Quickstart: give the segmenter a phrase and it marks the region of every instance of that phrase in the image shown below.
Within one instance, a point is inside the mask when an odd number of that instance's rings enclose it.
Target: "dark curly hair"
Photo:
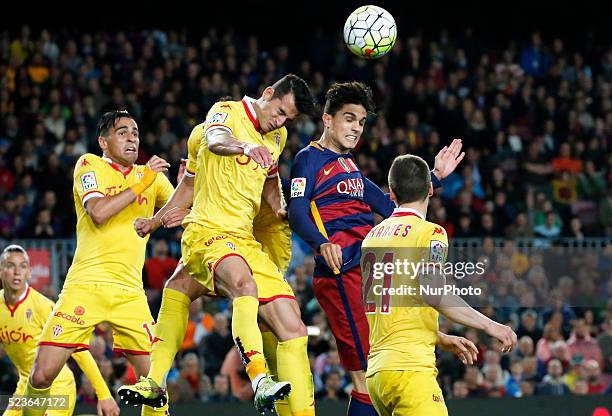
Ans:
[[[325,96],[326,100],[324,108],[324,112],[333,116],[346,104],[351,104],[362,105],[368,113],[374,113],[375,107],[371,89],[363,83],[354,81],[350,82],[342,83],[334,83],[328,90]]]

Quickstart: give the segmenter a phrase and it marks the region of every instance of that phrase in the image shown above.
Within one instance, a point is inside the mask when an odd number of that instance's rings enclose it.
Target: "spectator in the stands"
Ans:
[[[163,290],[165,282],[172,274],[178,263],[178,261],[174,258],[169,256],[169,250],[167,242],[163,239],[159,239],[154,242],[152,256],[145,261],[146,281],[146,288],[159,292]]]
[[[538,386],[536,391],[537,395],[550,395],[559,396],[569,394],[570,391],[568,386],[564,382],[562,378],[563,372],[563,368],[560,361],[553,359],[549,361],[547,368],[547,372],[542,381]]]

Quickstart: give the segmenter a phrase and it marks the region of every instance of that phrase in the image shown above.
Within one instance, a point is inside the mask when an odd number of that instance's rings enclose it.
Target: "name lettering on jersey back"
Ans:
[[[399,223],[401,224],[381,225],[377,226],[370,230],[367,236],[369,238],[387,238],[393,236],[406,238],[412,228],[411,224],[407,224]]]
[[[0,342],[8,345],[14,343],[25,343],[28,341],[33,339],[33,336],[26,333],[23,329],[23,327],[19,327],[18,329],[13,330],[9,330],[8,326],[6,325],[0,329]]]
[[[349,178],[342,181],[337,184],[336,189],[338,193],[348,195],[352,197],[357,197],[362,198],[364,194],[364,183],[362,178]]]

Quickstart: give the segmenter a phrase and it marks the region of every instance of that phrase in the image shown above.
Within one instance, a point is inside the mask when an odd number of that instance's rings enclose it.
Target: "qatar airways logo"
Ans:
[[[352,197],[356,197],[363,198],[364,192],[364,183],[361,177],[356,178],[349,178],[342,181],[338,183],[336,188],[338,193],[348,195]]]

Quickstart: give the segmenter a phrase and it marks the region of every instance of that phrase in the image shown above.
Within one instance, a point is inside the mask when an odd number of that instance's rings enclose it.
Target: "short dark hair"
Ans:
[[[290,93],[292,93],[294,97],[296,107],[299,113],[312,116],[316,116],[318,111],[316,102],[307,83],[301,78],[294,74],[288,74],[273,84],[272,87],[274,89],[273,98],[281,98]]]
[[[29,261],[29,257],[25,249],[21,246],[17,244],[11,244],[4,248],[4,249],[0,255],[0,263],[4,263],[4,261],[8,254],[13,253],[20,253],[24,255]]]
[[[115,126],[116,121],[121,118],[129,118],[135,121],[135,118],[126,110],[115,110],[104,113],[101,117],[98,122],[97,129],[97,136],[106,136],[111,128]]]
[[[352,81],[353,82],[339,83],[334,83],[327,91],[325,96],[326,100],[324,108],[324,112],[333,116],[346,104],[351,104],[362,105],[368,113],[374,113],[375,107],[371,89],[365,84],[360,82]]]
[[[415,155],[403,155],[395,158],[390,168],[388,176],[389,186],[394,193],[399,205],[423,200],[428,196],[431,180],[429,167],[423,159]]]

